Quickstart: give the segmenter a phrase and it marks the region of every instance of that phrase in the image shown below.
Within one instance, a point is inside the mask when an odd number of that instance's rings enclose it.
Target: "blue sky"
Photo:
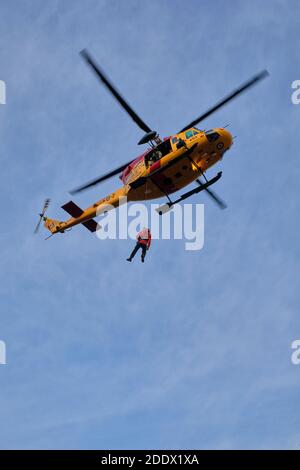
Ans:
[[[297,1],[148,1],[19,1],[1,1],[0,12],[0,78],[7,83],[7,104],[0,106],[1,172],[1,294],[0,337],[7,345],[7,366],[0,366],[0,448],[102,448],[180,448],[185,449],[300,448],[299,409],[300,366],[291,365],[291,341],[300,338],[299,264],[299,134],[300,106],[291,105],[291,81],[299,79],[300,5]],[[218,127],[230,123],[230,131],[238,138],[220,165],[210,171],[210,177],[222,168],[224,174],[216,189],[229,205],[227,211],[220,211],[203,194],[192,198],[192,202],[205,202],[205,248],[200,252],[185,252],[183,241],[155,241],[145,263],[125,263],[132,241],[100,241],[81,226],[44,242],[44,230],[35,238],[32,232],[45,197],[53,199],[48,215],[65,218],[60,206],[70,199],[67,190],[138,155],[141,133],[90,72],[77,53],[86,46],[145,121],[163,135],[174,133],[229,91],[265,67],[270,71],[270,78],[208,119],[205,128]],[[113,190],[120,183],[116,178],[74,199],[83,208]]]

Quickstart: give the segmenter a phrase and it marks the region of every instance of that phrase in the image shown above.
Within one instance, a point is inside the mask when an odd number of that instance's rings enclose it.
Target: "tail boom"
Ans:
[[[92,232],[94,232],[101,227],[93,220],[93,218],[107,211],[120,205],[120,199],[126,197],[128,191],[126,187],[122,187],[115,192],[97,202],[84,210],[79,207],[72,201],[70,201],[61,207],[73,217],[65,221],[61,221],[44,217],[44,226],[53,234],[62,233],[66,230],[71,228],[76,225],[83,224],[86,228]]]

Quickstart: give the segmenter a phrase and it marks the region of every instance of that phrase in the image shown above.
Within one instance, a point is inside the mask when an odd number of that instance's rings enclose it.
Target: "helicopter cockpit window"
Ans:
[[[185,135],[186,139],[188,139],[192,137],[193,137],[194,133],[193,135],[193,130],[188,130],[190,131],[187,131]]]
[[[205,132],[205,134],[209,142],[213,142],[217,140],[220,136],[218,133],[212,130]]]

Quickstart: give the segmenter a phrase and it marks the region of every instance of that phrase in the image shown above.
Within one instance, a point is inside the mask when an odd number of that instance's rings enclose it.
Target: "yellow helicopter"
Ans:
[[[42,219],[46,228],[53,234],[62,233],[76,225],[81,224],[93,233],[100,227],[93,218],[97,216],[119,206],[122,201],[140,201],[166,197],[168,202],[158,208],[160,216],[171,209],[174,205],[195,194],[204,191],[218,204],[220,208],[226,208],[225,203],[208,187],[220,180],[221,172],[208,181],[204,173],[222,158],[225,152],[229,150],[234,139],[226,128],[215,128],[206,132],[195,127],[199,123],[233,99],[267,76],[269,72],[265,70],[256,75],[231,93],[196,119],[191,122],[174,135],[163,139],[141,119],[115,88],[87,51],[83,50],[80,54],[98,77],[133,120],[145,133],[138,143],[139,145],[148,144],[148,148],[142,155],[95,179],[73,190],[70,194],[75,194],[92,187],[114,176],[119,175],[123,185],[112,193],[83,210],[72,201],[68,202],[61,207],[72,217],[65,221],[60,221],[46,217],[45,212],[49,205],[49,199],[46,200],[35,232],[37,232]],[[198,185],[172,202],[170,195],[193,182]]]

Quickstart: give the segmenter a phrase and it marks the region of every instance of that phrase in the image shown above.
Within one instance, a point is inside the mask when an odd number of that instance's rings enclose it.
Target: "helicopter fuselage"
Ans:
[[[152,148],[130,163],[125,169],[120,177],[124,185],[86,209],[78,216],[72,217],[63,223],[52,219],[45,218],[45,226],[53,233],[62,232],[78,224],[83,223],[109,210],[117,207],[124,202],[149,200],[163,197],[173,193],[190,184],[220,160],[232,144],[232,135],[225,129],[219,128],[208,131],[201,131],[195,128],[191,128],[186,131],[167,138],[160,144]]]

